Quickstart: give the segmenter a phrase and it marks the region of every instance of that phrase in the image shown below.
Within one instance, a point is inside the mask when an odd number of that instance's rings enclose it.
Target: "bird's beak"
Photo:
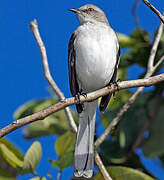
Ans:
[[[79,9],[71,8],[73,9],[68,9],[68,10],[73,12],[77,14],[78,13],[80,13],[80,10]]]

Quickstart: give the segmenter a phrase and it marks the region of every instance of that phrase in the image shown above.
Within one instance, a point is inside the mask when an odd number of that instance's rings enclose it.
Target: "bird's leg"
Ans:
[[[80,91],[80,95],[81,95],[86,98],[87,98],[87,93],[85,92],[81,89]]]
[[[84,96],[86,98],[87,97],[87,93],[85,93],[82,89],[75,95],[75,99],[78,103],[79,105],[80,103],[80,95]]]
[[[120,77],[118,80],[112,82],[112,84],[113,84],[116,89],[117,87],[117,91],[119,91],[118,81],[119,83],[121,81]]]
[[[79,104],[81,105],[84,110],[84,104],[80,102],[80,95],[84,96],[86,98],[87,97],[87,93],[85,93],[81,88],[80,91],[75,95],[75,99],[78,103]]]
[[[78,103],[79,105],[80,103],[80,93],[79,92],[75,95],[75,99]]]
[[[116,89],[117,87],[117,91],[119,91],[119,89],[118,82],[122,82],[121,81],[120,77],[118,80],[112,82],[111,85],[113,84]],[[113,96],[115,97],[115,92],[113,92]]]

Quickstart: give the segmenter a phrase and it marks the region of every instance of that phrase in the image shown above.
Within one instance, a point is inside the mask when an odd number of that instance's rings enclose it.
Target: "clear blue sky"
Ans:
[[[74,14],[66,10],[70,8],[77,8],[87,3],[93,3],[99,6],[105,11],[111,25],[117,32],[128,34],[135,28],[131,13],[131,9],[134,1],[130,0],[105,0],[100,2],[99,0],[89,1],[83,0],[64,0],[59,1],[51,0],[47,1],[43,0],[18,0],[14,1],[8,0],[0,1],[0,63],[0,85],[1,83],[0,91],[1,97],[0,114],[1,112],[0,128],[2,128],[13,121],[13,113],[16,109],[19,106],[30,100],[35,99],[49,97],[49,95],[46,89],[48,84],[43,75],[40,53],[29,27],[29,23],[35,18],[37,19],[42,37],[45,43],[47,50],[51,72],[55,80],[64,93],[66,97],[72,96],[70,94],[68,82],[67,55],[68,42],[72,33],[78,25],[78,22]],[[53,159],[55,158],[54,147],[54,137],[40,138],[43,148],[43,157],[37,170],[38,174],[44,175],[48,172],[49,165],[47,161],[48,157]],[[159,24],[158,18],[141,2],[137,11],[141,26],[152,34]],[[24,153],[32,143],[32,141],[24,141],[22,137],[23,129],[19,129],[6,137],[13,142]],[[162,12],[164,8],[164,0],[151,0],[152,3]],[[72,168],[71,170],[64,172],[63,179],[68,179],[72,174]],[[138,75],[131,70],[128,79],[133,79]],[[21,177],[18,179],[28,179],[27,175],[26,177]]]

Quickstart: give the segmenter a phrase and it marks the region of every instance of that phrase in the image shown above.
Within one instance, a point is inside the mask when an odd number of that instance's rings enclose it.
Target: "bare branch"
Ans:
[[[100,157],[97,151],[95,151],[95,161],[97,165],[105,180],[112,180],[112,179],[109,175],[109,174],[106,169],[102,162]]]
[[[162,63],[164,60],[164,54],[156,64],[154,67],[155,71],[157,69],[160,64],[162,64]]]
[[[136,14],[136,10],[140,1],[141,0],[135,0],[132,8],[132,14],[134,21],[135,24],[138,29],[140,27],[138,18]]]
[[[74,104],[78,104],[78,101],[73,98],[69,98],[64,100],[54,105],[50,106],[50,107],[39,112],[33,114],[24,118],[17,120],[11,124],[0,130],[0,137],[2,137],[19,128],[35,121],[42,120],[53,113],[54,113],[67,107]],[[80,97],[80,103],[92,101],[97,99],[100,97],[116,91],[117,91],[119,87],[119,91],[120,90],[127,88],[129,88],[143,86],[147,87],[160,82],[164,81],[164,73],[153,77],[142,79],[128,81],[118,82],[118,88],[113,85],[109,86],[99,90],[87,94],[87,97],[81,96]]]
[[[158,16],[163,23],[164,23],[164,17],[152,4],[147,0],[142,0],[154,13]]]
[[[64,95],[60,89],[59,89],[57,85],[53,79],[51,74],[49,68],[48,60],[45,46],[40,35],[38,27],[38,23],[37,23],[36,19],[33,19],[35,20],[30,23],[30,27],[32,31],[37,43],[40,50],[41,55],[42,57],[42,61],[44,72],[44,73],[46,80],[47,80],[54,91],[60,99],[60,100],[64,100],[65,99]],[[69,121],[71,126],[76,133],[77,131],[77,127],[75,123],[70,110],[68,106],[67,108],[65,108],[66,115]]]
[[[156,53],[160,40],[161,36],[163,32],[163,25],[164,27],[163,23],[161,23],[158,29],[158,30],[154,43],[150,53],[150,55],[148,63],[148,73],[152,71],[153,70],[154,62],[155,57]]]
[[[102,135],[97,139],[95,143],[95,147],[98,148],[105,139],[110,133],[113,128],[117,125],[121,118],[124,114],[135,101],[142,91],[143,91],[144,87],[139,87],[137,90],[128,101],[122,108],[118,113],[111,123],[109,125]],[[161,23],[156,37],[153,45],[151,51],[148,61],[148,70],[144,78],[150,78],[150,77],[155,71],[158,66],[157,65],[157,64],[159,65],[162,61],[161,59],[159,64],[159,61],[155,66],[153,66],[154,62],[154,60],[157,50],[158,46],[162,33],[161,31],[163,31],[163,24]]]

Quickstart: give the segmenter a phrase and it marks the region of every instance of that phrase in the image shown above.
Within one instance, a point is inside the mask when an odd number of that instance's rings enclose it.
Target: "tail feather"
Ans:
[[[112,93],[105,96],[102,97],[99,108],[100,112],[104,112],[107,107],[109,102],[112,95],[112,94]]]
[[[77,137],[75,148],[74,167],[74,175],[77,177],[82,177],[88,178],[92,177],[93,173],[94,161],[94,146],[93,144],[94,140],[95,120],[96,115],[97,99],[96,101],[84,103],[84,109],[79,115],[79,124],[78,128]]]

